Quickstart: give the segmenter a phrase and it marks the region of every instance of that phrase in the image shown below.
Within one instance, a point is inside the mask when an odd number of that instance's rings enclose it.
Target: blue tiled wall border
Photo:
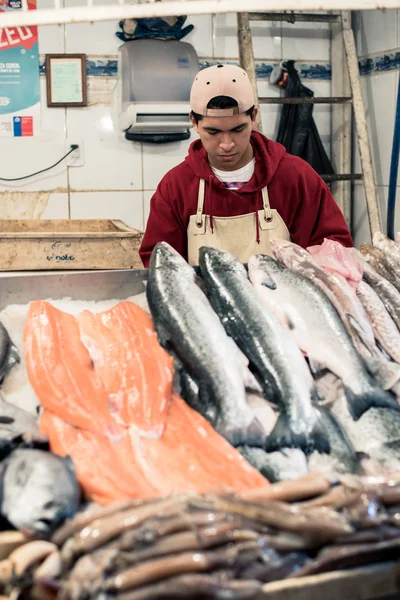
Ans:
[[[384,52],[373,56],[361,57],[359,60],[360,71],[361,75],[370,75],[379,73],[388,72],[400,69],[400,49]],[[87,76],[94,77],[117,77],[118,71],[118,58],[87,57]],[[331,68],[330,64],[324,63],[307,63],[299,62],[297,65],[301,79],[306,80],[310,80],[327,81],[331,80]],[[264,80],[268,80],[272,70],[278,63],[271,61],[256,61],[256,73],[257,79]],[[234,64],[238,64],[237,61],[210,59],[200,59],[201,68],[205,68],[211,66],[220,62]],[[40,74],[45,76],[45,64],[44,57],[41,57],[40,64]]]

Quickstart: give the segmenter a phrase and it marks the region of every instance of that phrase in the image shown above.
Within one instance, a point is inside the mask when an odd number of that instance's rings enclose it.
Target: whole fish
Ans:
[[[387,262],[385,253],[379,248],[370,244],[364,243],[360,245],[359,250],[362,255],[375,270],[377,272],[395,286],[398,291],[400,291],[400,275],[397,274],[396,270],[393,270]]]
[[[392,272],[398,273],[400,266],[400,249],[396,243],[392,240],[391,240],[381,232],[376,232],[373,236],[373,245],[382,250],[384,254],[386,263]]]
[[[400,333],[391,317],[386,309],[384,304],[374,289],[368,285],[365,281],[361,281],[357,289],[357,294],[361,300],[373,326],[375,336],[383,348],[392,359],[400,364]]]
[[[246,460],[272,483],[282,481],[295,480],[302,476],[307,475],[308,471],[307,459],[304,453],[298,448],[284,448],[279,451],[267,452],[263,449],[246,446],[237,447]]]
[[[298,447],[307,452],[315,448],[329,452],[329,445],[320,427],[318,415],[312,404],[312,398],[316,392],[310,372],[302,354],[289,332],[270,311],[265,309],[259,300],[253,287],[248,279],[246,269],[238,260],[228,253],[208,247],[201,247],[199,254],[199,265],[214,309],[219,316],[228,334],[232,337],[249,360],[251,367],[258,377],[267,398],[279,404],[282,410],[275,427],[265,443],[268,451],[278,450],[283,447]]]
[[[291,270],[271,257],[258,255],[254,260],[250,259],[249,264],[250,277],[254,277],[255,270],[262,284],[261,273],[265,273],[263,295],[266,304],[274,303],[280,311],[285,313],[291,325],[291,332],[300,348],[311,359],[321,364],[342,379],[353,418],[357,419],[372,406],[399,408],[395,398],[378,386],[376,382],[369,374],[360,355],[355,349],[349,336],[335,309],[325,294],[309,279]],[[281,254],[282,259],[289,264],[292,250],[289,245]]]
[[[151,258],[146,292],[149,305],[161,344],[168,349],[172,349],[199,387],[199,397],[212,398],[218,414],[215,420],[215,428],[234,445],[249,443],[260,445],[264,440],[263,432],[246,401],[245,387],[248,370],[242,354],[232,340],[226,333],[218,317],[214,312],[208,300],[196,283],[194,269],[170,246],[163,241],[156,245]]]
[[[365,258],[362,254],[355,249],[352,249],[352,253],[360,260],[363,270],[363,278],[376,292],[382,301],[397,327],[400,331],[400,293],[386,278],[379,274]]]
[[[39,430],[36,419],[29,413],[5,401],[0,393],[0,459],[2,460],[12,452],[18,446],[33,442],[44,443],[44,439]]]
[[[46,537],[50,535],[53,529],[65,519],[73,517],[77,510],[80,499],[80,493],[73,463],[69,457],[62,458],[51,453],[35,449],[17,449],[2,463],[1,494],[1,512],[16,528],[30,532],[41,537]]]
[[[309,456],[308,460],[309,472],[326,472],[330,474],[341,473],[360,473],[360,465],[359,460],[353,447],[345,432],[341,428],[329,408],[321,406],[318,409],[321,415],[321,419],[324,426],[324,430],[328,438],[331,450],[329,455],[319,453],[315,452]]]
[[[11,340],[7,330],[0,321],[0,383],[2,382],[14,365],[20,362],[20,358],[18,350]]]
[[[350,287],[345,279],[336,275],[320,266],[306,250],[291,242],[280,240],[273,240],[271,246],[276,257],[289,268],[310,279],[324,292],[338,312],[344,325],[356,348],[363,357],[370,357],[375,345],[374,333],[364,309],[354,290]]]

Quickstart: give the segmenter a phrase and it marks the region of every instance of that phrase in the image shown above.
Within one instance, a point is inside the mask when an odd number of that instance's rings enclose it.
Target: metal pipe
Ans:
[[[371,235],[372,236],[377,232],[381,232],[382,228],[374,176],[367,123],[357,55],[353,31],[351,25],[351,15],[350,11],[342,11],[343,38],[347,59],[351,87],[353,95],[353,109],[360,152],[361,164],[363,175],[365,192]]]
[[[329,97],[297,98],[291,97],[287,98],[281,97],[259,97],[259,104],[349,104],[353,101],[351,97]]]
[[[350,173],[348,174],[334,174],[320,175],[320,176],[326,183],[335,182],[345,181],[362,180],[364,175],[360,174],[354,174]]]
[[[151,2],[131,4],[116,4],[92,6],[77,6],[59,9],[42,9],[30,11],[9,11],[0,13],[0,28],[9,27],[72,23],[103,21],[113,21],[130,18],[136,19],[141,18],[163,17],[182,14],[188,15],[215,14],[246,12],[263,12],[267,9],[279,12],[287,10],[306,10],[310,11],[395,9],[400,7],[400,0],[254,0],[247,0],[245,7],[242,0],[189,0],[184,2],[180,0],[167,0],[163,2]]]
[[[275,12],[263,13],[257,13],[251,12],[249,15],[249,21],[272,21],[293,23],[300,22],[320,22],[333,23],[338,22],[340,18],[339,15],[331,14],[297,13],[292,12],[280,13]]]

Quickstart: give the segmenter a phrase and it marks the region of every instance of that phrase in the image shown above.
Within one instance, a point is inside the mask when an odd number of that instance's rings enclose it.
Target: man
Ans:
[[[258,253],[271,254],[270,240],[276,238],[291,240],[304,248],[322,243],[326,237],[350,247],[353,243],[343,216],[327,186],[309,164],[297,157],[287,154],[284,147],[253,130],[257,111],[249,78],[243,69],[232,65],[217,65],[198,72],[191,90],[191,121],[200,138],[192,143],[186,160],[168,172],[161,181],[151,201],[150,213],[140,252],[143,264],[147,268],[154,245],[165,240],[193,265],[198,264],[198,251],[201,246],[212,246],[229,251],[243,262],[247,262],[250,256]]]

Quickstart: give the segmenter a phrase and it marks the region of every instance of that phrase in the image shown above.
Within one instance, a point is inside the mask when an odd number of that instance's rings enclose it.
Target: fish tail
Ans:
[[[297,448],[302,450],[306,455],[316,451],[322,454],[330,454],[330,445],[324,430],[321,419],[319,415],[314,425],[313,429],[309,432],[298,433],[293,431],[290,424],[288,415],[282,411],[279,416],[275,426],[267,440],[265,448],[267,452],[279,451],[283,448]]]
[[[262,448],[265,444],[266,435],[264,429],[258,419],[254,418],[248,426],[244,427],[238,426],[239,427],[228,426],[224,426],[222,422],[216,424],[216,430],[235,447],[246,445]]]
[[[377,386],[373,386],[366,392],[359,394],[354,393],[353,391],[346,387],[345,388],[345,393],[350,413],[354,420],[356,421],[366,412],[372,407],[379,408],[388,408],[400,411],[400,407],[394,395]]]

